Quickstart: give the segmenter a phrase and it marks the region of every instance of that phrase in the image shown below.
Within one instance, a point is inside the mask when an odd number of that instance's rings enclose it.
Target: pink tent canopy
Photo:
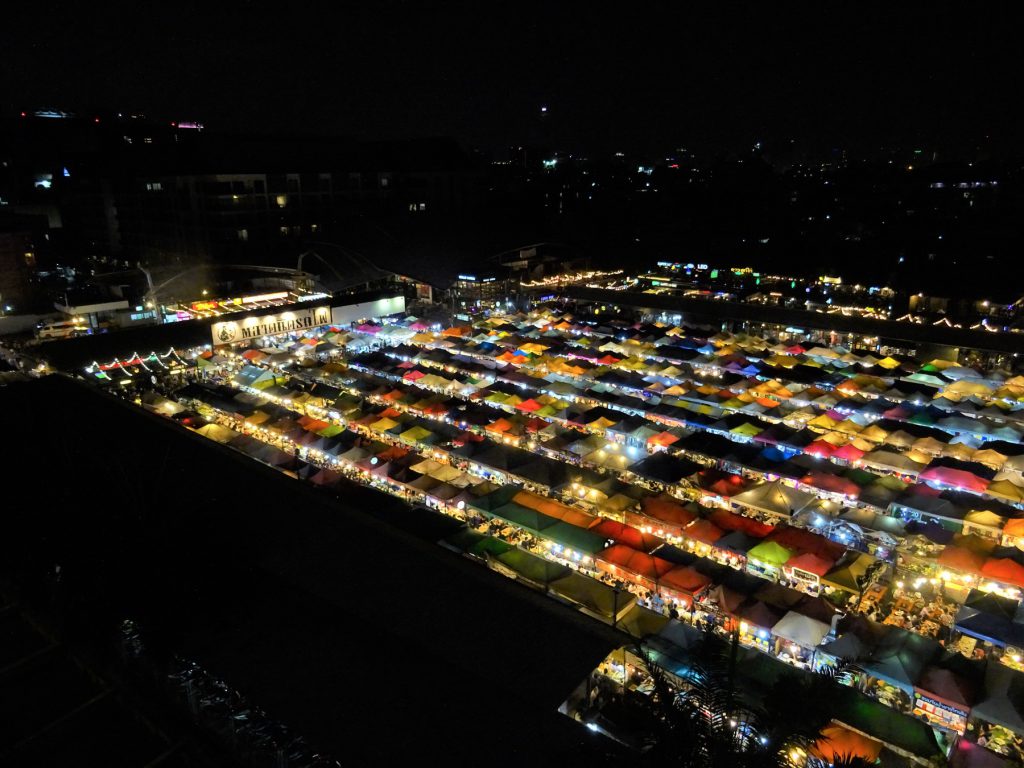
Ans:
[[[989,481],[970,472],[943,466],[927,468],[919,476],[921,480],[941,483],[945,485],[978,493],[984,492],[989,485]]]

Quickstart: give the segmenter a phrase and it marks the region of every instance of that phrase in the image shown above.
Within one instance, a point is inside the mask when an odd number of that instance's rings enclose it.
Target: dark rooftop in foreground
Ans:
[[[433,544],[450,521],[419,517],[395,499],[362,487],[343,486],[344,502],[61,376],[0,389],[0,404],[21,444],[9,467],[27,487],[47,489],[45,504],[9,505],[0,563],[27,578],[61,562],[65,576],[65,618],[69,630],[103,638],[126,615],[219,675],[319,748],[348,764],[392,764],[411,757],[442,756],[449,763],[601,764],[615,747],[557,713],[556,708],[620,638],[615,632]]]

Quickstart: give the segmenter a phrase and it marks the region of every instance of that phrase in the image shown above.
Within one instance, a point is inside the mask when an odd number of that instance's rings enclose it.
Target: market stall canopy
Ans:
[[[859,758],[867,764],[874,764],[878,759],[883,745],[878,741],[839,725],[834,724],[825,727],[821,732],[821,737],[811,746],[809,753],[829,764],[835,764]]]
[[[240,433],[219,424],[210,423],[200,427],[196,432],[221,444],[226,444],[239,437]]]
[[[539,585],[545,586],[572,573],[571,569],[531,554],[521,549],[513,548],[496,556],[494,559],[513,571],[521,578]]]
[[[991,558],[986,561],[980,570],[982,575],[999,583],[1019,587],[1024,587],[1024,566],[1009,557],[1003,558]]]
[[[942,649],[937,641],[902,629],[894,628],[878,643],[867,659],[858,662],[858,666],[870,675],[882,679],[912,695],[914,687],[920,678],[924,668],[938,656]]]
[[[764,563],[778,567],[780,567],[793,557],[794,551],[772,541],[766,541],[759,544],[747,552],[748,559],[752,559]]]
[[[987,664],[984,689],[987,696],[972,708],[972,718],[1005,727],[1018,734],[1024,733],[1024,674],[1002,664]]]
[[[621,621],[623,617],[632,613],[637,608],[635,596],[627,591],[621,590],[616,591],[613,587],[575,572],[570,572],[550,582],[549,589],[555,594],[610,622],[614,619]],[[642,626],[656,632],[654,621],[644,621],[638,616],[632,626],[638,628]],[[654,617],[661,618],[660,614],[653,614]]]
[[[756,487],[732,497],[731,501],[735,504],[755,510],[778,516],[787,517],[795,514],[815,500],[815,496],[809,493],[803,492],[784,484],[780,481],[773,481]]]
[[[876,562],[876,558],[864,553],[856,553],[852,560],[840,564],[820,579],[823,584],[854,593],[859,593],[863,587],[857,581],[862,578],[872,564]]]
[[[808,617],[794,611],[789,611],[772,629],[772,634],[806,649],[812,649],[818,646],[824,637],[829,634],[830,625]]]

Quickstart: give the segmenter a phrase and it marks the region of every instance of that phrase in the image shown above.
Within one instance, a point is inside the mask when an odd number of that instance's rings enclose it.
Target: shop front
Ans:
[[[915,689],[912,714],[926,721],[934,727],[955,732],[962,735],[966,729],[970,709],[961,704],[954,703],[936,695],[919,689]]]

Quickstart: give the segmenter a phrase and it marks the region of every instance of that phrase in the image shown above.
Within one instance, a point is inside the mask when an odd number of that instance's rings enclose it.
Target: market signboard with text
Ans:
[[[251,340],[267,336],[306,331],[332,323],[330,307],[322,306],[306,309],[292,310],[271,314],[252,316],[241,319],[214,323],[211,327],[213,345],[222,345]]]

